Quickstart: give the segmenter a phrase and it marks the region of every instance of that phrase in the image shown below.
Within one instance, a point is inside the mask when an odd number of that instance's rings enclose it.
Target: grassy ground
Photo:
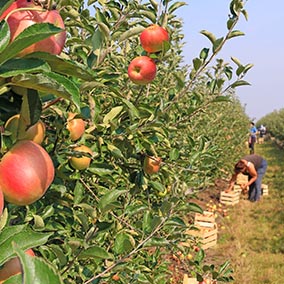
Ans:
[[[263,196],[261,201],[257,203],[252,203],[243,198],[236,206],[229,208],[229,217],[219,220],[223,229],[219,229],[218,243],[215,247],[211,248],[206,252],[212,263],[221,263],[229,259],[234,270],[235,284],[284,284],[284,173],[284,149],[278,149],[271,141],[261,145],[257,144],[256,153],[265,157],[268,162],[268,169],[263,181],[269,187],[269,196]]]

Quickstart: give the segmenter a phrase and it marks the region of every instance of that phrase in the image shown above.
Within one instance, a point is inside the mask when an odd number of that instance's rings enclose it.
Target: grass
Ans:
[[[252,203],[243,198],[238,204],[229,209],[229,219],[223,218],[221,221],[226,229],[220,230],[218,238],[218,244],[206,252],[213,263],[222,262],[229,259],[234,270],[234,284],[284,284],[284,190],[284,150],[279,148],[271,142],[256,146],[256,153],[261,155],[267,159],[268,163],[268,169],[262,183],[268,184],[269,192],[269,196],[263,196],[261,201],[257,203]]]

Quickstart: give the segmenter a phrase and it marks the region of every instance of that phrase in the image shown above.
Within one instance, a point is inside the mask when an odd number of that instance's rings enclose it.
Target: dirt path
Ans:
[[[256,152],[266,158],[269,164],[267,172],[264,178],[263,183],[267,184],[269,189],[269,196],[263,196],[261,201],[257,203],[252,203],[243,198],[238,204],[233,207],[229,208],[228,217],[220,217],[218,221],[222,229],[219,230],[218,243],[215,247],[209,249],[206,253],[212,263],[222,263],[228,259],[231,261],[234,272],[235,284],[284,284],[284,150],[278,148],[270,142],[262,145],[257,145]]]

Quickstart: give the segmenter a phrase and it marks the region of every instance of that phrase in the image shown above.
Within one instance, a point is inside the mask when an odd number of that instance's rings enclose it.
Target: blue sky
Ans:
[[[284,108],[284,93],[283,89],[284,77],[284,53],[283,55],[284,45],[283,16],[284,10],[284,0],[248,0],[245,7],[249,15],[248,21],[243,18],[235,28],[244,32],[245,36],[232,39],[224,48],[218,57],[230,62],[230,57],[233,56],[239,59],[243,64],[251,63],[255,65],[248,73],[245,79],[251,83],[251,86],[242,86],[237,89],[237,93],[250,118],[256,121],[270,112]],[[186,63],[191,64],[193,58],[197,57],[200,50],[204,47],[210,47],[209,40],[199,33],[203,28],[213,33],[218,37],[223,36],[226,31],[226,25],[230,0],[187,0],[188,5],[183,7],[178,10],[178,15],[183,18],[185,39],[186,45],[184,49],[184,54]]]

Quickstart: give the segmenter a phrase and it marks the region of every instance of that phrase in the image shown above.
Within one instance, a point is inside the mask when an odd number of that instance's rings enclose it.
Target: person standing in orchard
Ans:
[[[249,142],[248,140],[249,144],[250,154],[254,154],[254,146],[256,142],[256,140],[257,128],[256,128],[254,123],[252,121],[251,123],[250,131]]]
[[[267,168],[267,162],[264,158],[260,156],[255,154],[250,154],[252,155],[247,155],[240,159],[235,165],[233,174],[230,181],[229,186],[226,190],[226,192],[230,192],[232,190],[235,183],[238,175],[241,173],[248,176],[248,182],[240,186],[243,190],[249,187],[248,198],[251,202],[260,201],[261,191],[262,179],[266,172]]]

